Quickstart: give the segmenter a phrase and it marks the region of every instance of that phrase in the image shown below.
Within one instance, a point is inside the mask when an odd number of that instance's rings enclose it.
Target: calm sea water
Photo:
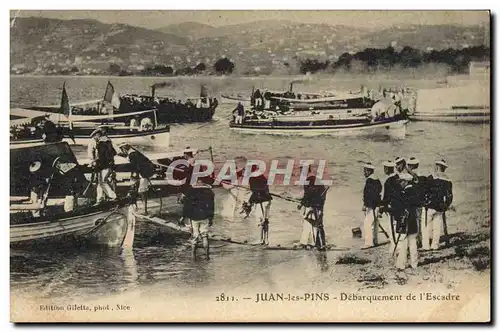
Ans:
[[[207,124],[172,125],[171,150],[178,150],[188,146],[202,148],[212,145],[217,162],[240,155],[250,158],[273,159],[325,159],[334,184],[328,194],[325,212],[325,227],[328,242],[343,246],[361,246],[361,241],[351,239],[351,228],[362,225],[361,197],[364,181],[360,163],[368,160],[379,166],[384,160],[398,156],[417,156],[421,161],[421,174],[430,174],[435,158],[445,158],[450,166],[448,174],[453,179],[456,211],[449,214],[448,223],[450,231],[473,231],[484,218],[489,218],[490,190],[490,126],[418,122],[409,123],[406,140],[394,141],[386,139],[318,137],[308,138],[297,136],[245,135],[230,131],[227,124],[233,105],[222,105],[217,109],[215,121]],[[171,288],[180,292],[202,285],[208,289],[219,289],[223,286],[244,284],[255,278],[270,285],[292,273],[299,279],[341,267],[333,265],[325,266],[325,261],[310,252],[253,250],[245,247],[231,245],[213,249],[211,262],[192,262],[187,249],[181,245],[156,245],[147,247],[135,248],[133,254],[125,254],[112,250],[97,250],[54,252],[34,252],[11,251],[11,287],[13,292],[36,294],[52,298],[57,297],[78,298],[107,295],[128,290],[146,291],[150,286]],[[102,97],[108,78],[101,77],[11,77],[11,107],[39,104],[55,104],[59,102],[62,83],[66,80],[70,101],[80,101]],[[165,95],[174,95],[180,97],[198,95],[200,84],[207,84],[212,93],[248,93],[253,86],[274,89],[285,89],[291,78],[249,79],[182,78],[171,80],[172,87],[159,92]],[[270,233],[270,243],[290,244],[300,238],[301,218],[293,203],[275,199],[273,203]],[[434,86],[436,81],[393,81],[331,80],[324,77],[295,88],[304,91],[357,89],[362,82],[374,88],[380,85]],[[216,217],[214,232],[231,235],[234,239],[258,239],[258,229],[253,219],[228,221]],[[150,85],[163,79],[143,78],[112,78],[115,89],[122,93],[147,93]],[[300,187],[272,187],[272,192],[299,197],[302,193]],[[219,204],[225,199],[223,194],[217,197]],[[79,147],[76,154],[80,154],[85,150]],[[384,177],[379,167],[378,176]]]

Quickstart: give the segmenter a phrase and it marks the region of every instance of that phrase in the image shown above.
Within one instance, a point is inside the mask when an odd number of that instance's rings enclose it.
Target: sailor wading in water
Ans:
[[[376,210],[380,203],[380,198],[382,187],[381,183],[374,173],[375,168],[369,161],[363,165],[363,170],[366,180],[363,193],[363,210],[365,214],[364,225],[364,247],[371,247],[377,244],[378,222],[378,218]]]
[[[141,199],[144,205],[144,214],[148,216],[148,193],[151,183],[150,179],[155,173],[155,165],[146,157],[141,153],[132,148],[129,143],[125,143],[118,145],[121,151],[120,155],[127,157],[132,167],[132,174],[131,178],[135,181],[134,187],[136,187],[137,192]]]
[[[263,244],[268,244],[269,242],[268,236],[270,211],[272,197],[270,194],[267,178],[262,174],[255,176],[249,177],[249,183],[251,194],[248,203],[243,203],[243,209],[249,211],[255,205],[255,217],[261,230],[260,243]],[[258,169],[257,165],[253,165],[250,172],[256,172]]]
[[[392,210],[392,202],[394,202],[395,198],[399,193],[400,190],[399,179],[398,175],[395,172],[395,163],[390,160],[383,163],[384,170],[384,174],[387,176],[383,186],[383,193],[379,211],[381,219],[381,223],[383,224],[385,229],[389,229],[391,231],[390,238],[390,243],[389,250],[391,253],[394,251],[395,239],[396,241],[394,220]]]
[[[221,183],[222,187],[228,190],[228,196],[224,203],[221,213],[223,217],[233,221],[243,203],[249,199],[249,191],[241,186],[235,186],[228,182],[222,181]],[[246,166],[247,160],[244,156],[239,156],[235,158],[236,174],[236,181],[238,185],[241,185],[244,172]]]
[[[426,225],[423,229],[422,234],[422,248],[425,250],[435,250],[439,249],[442,225],[446,228],[446,212],[450,207],[453,201],[452,183],[445,172],[448,167],[447,163],[443,160],[439,160],[435,162],[435,174],[429,177],[429,189],[425,205],[426,209],[425,215]],[[433,241],[429,241],[431,237]]]
[[[403,173],[399,176],[400,190],[399,195],[393,203],[392,209],[396,225],[396,234],[397,236],[395,245],[396,247],[393,253],[397,251],[396,267],[399,271],[403,271],[406,267],[408,259],[408,251],[410,256],[410,264],[411,268],[416,268],[418,264],[417,237],[418,232],[417,209],[420,202],[418,191],[412,184],[413,178],[409,173]]]
[[[94,170],[97,175],[97,193],[96,204],[99,204],[107,198],[114,200],[118,197],[109,184],[110,177],[111,178],[114,166],[114,157],[117,153],[110,139],[106,136],[101,128],[98,128],[90,134],[91,139],[88,146],[88,156],[90,159],[90,165]]]
[[[209,227],[212,226],[214,214],[214,194],[210,185],[206,183],[206,178],[198,178],[195,185],[189,186],[189,190],[186,190],[182,199],[184,206],[183,213],[183,217],[191,222],[192,234],[191,242],[193,259],[196,259],[196,252],[198,244],[201,240],[204,249],[207,261],[209,258],[209,240],[208,235]]]
[[[306,248],[315,247],[321,250],[325,249],[325,233],[323,225],[323,215],[324,205],[328,188],[321,184],[317,183],[317,179],[312,170],[311,166],[308,166],[308,173],[306,181],[304,185],[304,194],[298,207],[299,210],[303,208],[303,228],[300,243],[302,247]]]

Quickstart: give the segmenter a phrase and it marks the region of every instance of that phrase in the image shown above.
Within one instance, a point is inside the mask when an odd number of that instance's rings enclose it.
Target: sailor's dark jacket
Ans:
[[[192,220],[202,220],[213,219],[214,215],[214,209],[215,205],[214,200],[214,194],[210,185],[198,185],[194,186],[190,186],[188,190],[185,192],[183,200],[183,216],[188,218]]]
[[[115,150],[111,141],[107,136],[102,136],[96,145],[97,156],[96,165],[96,170],[101,170],[114,167],[114,157],[116,154],[116,150]]]
[[[260,175],[255,177],[250,177],[249,182],[250,188],[252,193],[250,198],[249,203],[253,204],[265,202],[273,200],[271,194],[270,196],[269,187],[267,183],[267,179],[264,175]]]
[[[238,104],[234,111],[236,112],[236,115],[240,116],[244,116],[244,106],[242,104]]]
[[[394,197],[395,198],[393,202],[391,202],[392,206],[392,214],[396,222],[396,232],[403,234],[418,234],[418,216],[417,209],[420,205],[419,193],[417,189],[413,184],[409,184],[404,189],[399,191],[399,194]]]
[[[363,195],[363,203],[365,207],[369,208],[374,209],[379,206],[381,200],[380,195],[381,197],[382,186],[380,180],[372,174],[366,180]]]
[[[383,197],[380,205],[385,208],[389,208],[397,195],[398,195],[400,188],[399,181],[399,177],[396,173],[392,173],[385,181],[384,184]]]
[[[136,151],[133,151],[128,154],[128,158],[134,172],[141,175],[141,177],[150,179],[154,175],[155,171],[155,165],[146,157],[142,154]]]
[[[304,185],[304,194],[301,200],[301,205],[307,207],[312,207],[322,209],[325,202],[326,190],[325,186],[321,184],[317,184],[317,179],[314,175],[310,175],[306,180],[308,184]]]
[[[438,211],[443,212],[447,210],[453,202],[453,198],[452,183],[443,173],[439,175],[429,176],[428,181],[429,191],[427,197],[426,207]]]

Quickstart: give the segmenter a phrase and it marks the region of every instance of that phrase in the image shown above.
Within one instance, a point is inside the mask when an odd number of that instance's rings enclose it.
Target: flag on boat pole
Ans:
[[[200,93],[200,97],[204,98],[208,97],[208,93],[206,85],[202,84],[201,86]]]
[[[109,103],[115,108],[119,109],[120,105],[120,97],[116,91],[115,90],[112,84],[108,81],[108,82],[104,97],[104,101],[108,102]],[[109,113],[111,116],[113,113],[112,109]]]
[[[69,131],[68,133],[71,140],[76,144],[74,136],[72,131],[73,127],[73,125],[71,119],[72,111],[71,107],[69,103],[69,99],[65,88],[65,83],[64,81],[61,99],[61,104],[60,109],[67,119],[68,119],[69,123]]]
[[[61,99],[60,111],[61,111],[68,119],[71,113],[71,108],[69,103],[69,99],[65,88],[65,83],[64,81]]]

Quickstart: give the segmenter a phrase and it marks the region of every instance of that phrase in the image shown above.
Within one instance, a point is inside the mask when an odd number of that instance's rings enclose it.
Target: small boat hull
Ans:
[[[313,136],[323,135],[344,136],[387,136],[393,138],[403,139],[406,135],[406,125],[409,120],[399,120],[395,121],[387,121],[376,123],[358,123],[342,125],[300,125],[302,126],[282,124],[273,126],[269,126],[248,124],[237,125],[233,123],[230,124],[231,129],[244,132],[253,133],[262,133],[276,135],[290,135]]]
[[[87,244],[110,247],[121,247],[125,241],[129,228],[134,228],[135,220],[130,215],[130,204],[122,204],[117,209],[111,209],[108,206],[96,207],[91,211],[81,214],[77,214],[60,218],[56,216],[49,218],[52,220],[44,220],[37,223],[36,219],[31,222],[10,224],[10,243],[11,247],[35,247],[46,246],[55,247],[70,245],[83,244]]]
[[[488,108],[467,108],[445,109],[437,109],[433,111],[427,112],[416,112],[410,116],[411,119],[417,121],[447,122],[466,123],[485,123],[491,121],[491,114],[489,106]]]

